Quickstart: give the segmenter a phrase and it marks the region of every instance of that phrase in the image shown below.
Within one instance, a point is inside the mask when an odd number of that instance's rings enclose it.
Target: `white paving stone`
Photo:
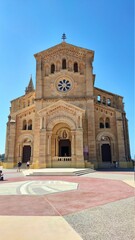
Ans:
[[[23,181],[18,182],[8,183],[1,184],[0,191],[0,195],[41,195],[54,193],[58,192],[74,190],[77,189],[78,185],[78,183],[69,182],[63,181],[53,181],[49,180],[49,181]]]

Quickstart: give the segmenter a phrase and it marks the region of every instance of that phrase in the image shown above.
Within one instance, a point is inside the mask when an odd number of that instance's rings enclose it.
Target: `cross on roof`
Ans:
[[[66,38],[66,34],[64,33],[63,32],[62,38],[63,42],[64,42]]]

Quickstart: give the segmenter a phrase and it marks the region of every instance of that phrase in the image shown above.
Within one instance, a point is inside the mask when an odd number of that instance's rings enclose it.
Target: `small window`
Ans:
[[[108,98],[107,101],[107,105],[110,106],[111,106],[111,99]]]
[[[32,120],[29,120],[28,123],[28,130],[32,130]]]
[[[26,130],[27,128],[27,123],[25,119],[23,122],[23,130]]]
[[[62,62],[62,69],[66,69],[66,59],[63,59]]]
[[[104,122],[103,118],[100,118],[99,125],[100,128],[104,128]]]
[[[78,63],[75,62],[74,65],[74,72],[78,72]]]
[[[110,128],[110,119],[108,118],[106,118],[105,126],[106,128]]]
[[[101,96],[99,94],[97,97],[97,101],[100,102],[101,102]]]
[[[104,123],[100,122],[100,128],[104,128]]]
[[[55,71],[55,65],[53,63],[51,66],[51,73],[54,73]]]

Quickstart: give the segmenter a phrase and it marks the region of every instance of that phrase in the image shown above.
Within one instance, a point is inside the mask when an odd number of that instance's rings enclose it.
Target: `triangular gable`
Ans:
[[[92,54],[93,55],[94,55],[94,51],[84,48],[80,47],[64,42],[61,43],[56,45],[43,51],[39,52],[35,54],[34,53],[35,58],[39,56],[43,56],[53,53],[51,52],[55,52],[55,49],[57,52],[58,48],[60,50],[68,49],[71,49],[80,53],[84,55],[86,55],[88,52]]]
[[[75,113],[78,114],[82,114],[86,111],[85,110],[78,107],[72,104],[66,102],[62,100],[59,100],[53,104],[50,105],[45,108],[44,108],[38,112],[40,114],[38,115],[43,115],[44,113],[48,114],[47,113],[55,112],[53,111],[58,111],[58,109],[62,109],[66,111],[67,108],[67,111],[70,111],[75,114]]]

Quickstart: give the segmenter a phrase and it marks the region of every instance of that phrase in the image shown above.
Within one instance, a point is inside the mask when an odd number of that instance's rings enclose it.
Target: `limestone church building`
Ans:
[[[81,168],[94,166],[95,167],[111,166],[114,161],[118,161],[120,166],[130,160],[130,156],[128,132],[128,128],[126,114],[124,110],[123,97],[98,88],[94,86],[95,78],[93,70],[94,51],[69,44],[64,41],[59,44],[48,49],[35,54],[36,66],[36,86],[34,90],[32,78],[31,78],[24,95],[11,101],[11,107],[7,125],[6,142],[5,161],[8,167],[14,167],[20,159],[24,164],[29,160],[31,164],[31,168],[53,168],[57,167],[64,168]]]

